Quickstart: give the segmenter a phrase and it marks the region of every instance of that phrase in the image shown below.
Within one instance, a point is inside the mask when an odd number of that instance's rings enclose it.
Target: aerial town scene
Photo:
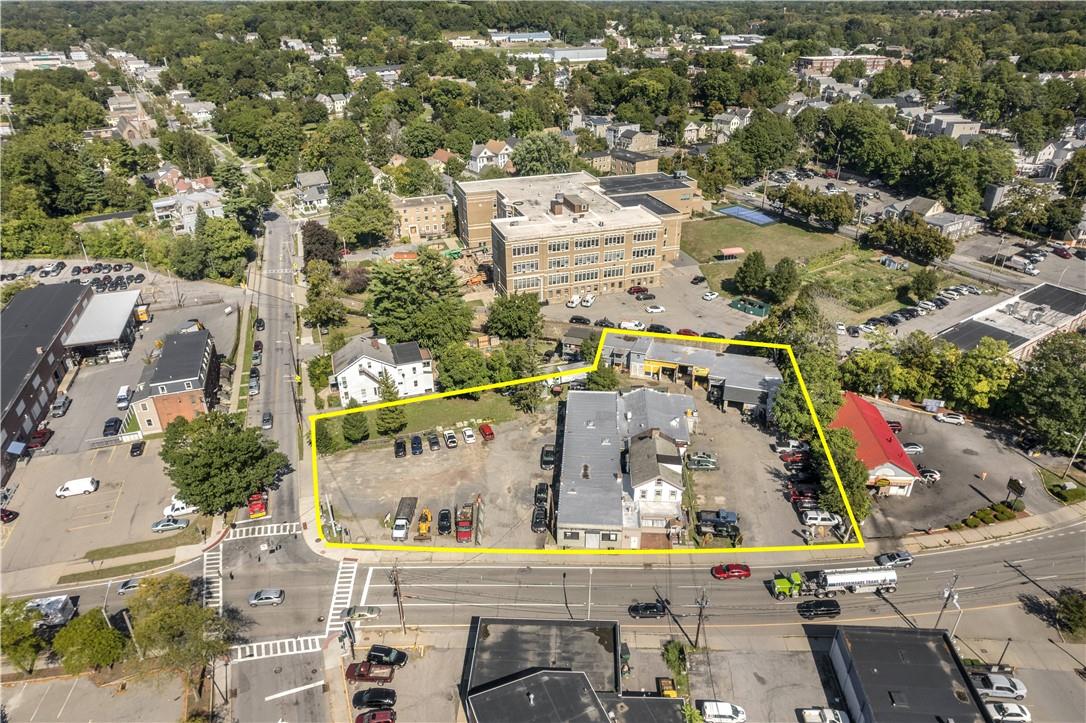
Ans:
[[[73,723],[1086,723],[1086,19],[1086,4],[1049,2],[403,2],[5,2],[0,27],[0,722]]]

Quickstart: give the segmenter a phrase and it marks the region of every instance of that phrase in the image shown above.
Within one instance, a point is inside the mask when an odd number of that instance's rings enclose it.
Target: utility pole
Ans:
[[[1086,441],[1086,428],[1084,431],[1077,444],[1061,477],[1061,479],[1065,479],[1071,468],[1074,462],[1078,456],[1084,441]],[[1064,434],[1068,434],[1070,437],[1070,433],[1064,432]]]
[[[398,568],[394,566],[393,574],[394,595],[396,599],[402,634],[406,635],[406,627],[404,610],[402,600],[402,591],[400,585],[400,580]]]
[[[959,574],[955,574],[953,579],[949,586],[944,588],[943,593],[944,599],[943,604],[938,616],[934,627],[938,629],[943,615],[950,601],[952,596],[956,596],[955,591],[956,584],[959,578]]]
[[[138,656],[142,662],[144,658],[142,650],[133,633],[131,624],[127,609],[122,609],[122,617],[128,630],[129,635],[133,642],[137,650]]]
[[[700,647],[700,637],[703,627],[705,611],[709,604],[709,600],[707,596],[704,588],[702,588],[695,602],[698,606],[698,619],[694,644],[695,649]]]

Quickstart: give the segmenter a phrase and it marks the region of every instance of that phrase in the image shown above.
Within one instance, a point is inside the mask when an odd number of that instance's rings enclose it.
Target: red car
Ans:
[[[267,516],[267,498],[266,493],[255,493],[249,497],[248,506],[249,519],[257,519]]]
[[[32,450],[39,449],[45,446],[54,434],[54,430],[47,428],[43,428],[34,431],[31,435],[26,447],[27,449]]]
[[[394,723],[396,720],[396,711],[391,709],[380,709],[373,710],[363,713],[356,717],[355,723]]]
[[[699,335],[695,331],[686,328],[682,328],[674,332],[678,335],[688,336],[692,337],[696,337]]]
[[[494,431],[490,425],[484,423],[479,426],[480,435],[481,435],[484,441],[492,441],[495,437]]]
[[[789,501],[793,504],[802,500],[816,500],[818,496],[816,491],[813,489],[791,489],[789,493]]]
[[[793,451],[780,453],[780,460],[787,463],[799,463],[807,460],[807,454],[803,452]]]
[[[627,294],[634,295],[648,292],[648,288],[641,286],[632,286],[627,289]]]
[[[711,574],[714,578],[719,580],[728,579],[745,579],[751,577],[751,571],[749,566],[745,564],[731,563],[733,564],[723,564],[715,566],[711,569]]]
[[[1057,247],[1053,249],[1053,253],[1057,256],[1064,259],[1072,259],[1072,253],[1067,249],[1063,247]]]
[[[12,522],[17,518],[19,513],[3,507],[0,511],[0,522],[5,523]]]

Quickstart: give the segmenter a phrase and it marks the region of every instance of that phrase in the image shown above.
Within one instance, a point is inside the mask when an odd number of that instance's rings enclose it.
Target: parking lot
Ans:
[[[153,681],[140,682],[130,681],[122,688],[114,685],[99,687],[85,677],[70,678],[66,677],[47,681],[19,683],[5,686],[3,694],[5,710],[9,720],[31,723],[46,721],[75,723],[81,721],[110,721],[121,723],[155,720],[176,720],[182,716],[182,686],[179,676],[164,676]]]
[[[161,442],[152,439],[142,457],[130,458],[128,445],[113,446],[71,454],[37,457],[20,464],[9,486],[18,485],[9,507],[19,512],[19,518],[10,525],[3,547],[5,572],[82,559],[88,550],[104,547],[159,538],[150,528],[152,523],[162,518],[162,509],[170,503],[173,487],[163,470],[158,454]],[[55,490],[67,480],[90,476],[102,482],[97,492],[60,499],[55,496]]]
[[[1023,498],[1027,511],[1035,514],[1051,511],[1059,506],[1043,489],[1033,464],[1021,454],[1001,442],[996,433],[973,425],[953,426],[935,421],[930,414],[905,410],[889,404],[879,404],[885,419],[902,421],[903,429],[898,438],[903,442],[918,442],[925,450],[911,458],[915,465],[940,470],[941,480],[932,485],[916,484],[910,497],[878,497],[872,513],[864,527],[866,538],[898,537],[932,527],[939,528],[961,520],[979,508],[1007,499],[1007,478],[1016,476],[1026,484],[1027,492]]]
[[[729,408],[724,414],[695,391],[694,396],[698,410],[700,434],[692,439],[691,452],[707,451],[716,455],[720,466],[719,470],[694,472],[694,484],[699,508],[705,510],[722,508],[739,513],[744,546],[771,546],[803,544],[800,520],[786,496],[787,479],[783,464],[771,448],[776,438],[761,429],[744,421],[738,410]]]
[[[700,273],[697,262],[685,254],[681,254],[675,265],[662,268],[660,272],[661,285],[648,290],[656,297],[652,300],[638,301],[631,295],[623,292],[598,295],[592,307],[567,308],[563,303],[553,303],[542,308],[543,318],[564,322],[574,315],[584,316],[594,321],[605,318],[617,325],[624,321],[640,321],[646,324],[663,324],[675,332],[683,328],[689,328],[698,333],[713,332],[732,338],[757,318],[728,307],[728,299],[723,296],[712,301],[701,300],[702,295],[709,290],[705,283],[692,284],[691,280]],[[665,312],[649,314],[644,310],[649,305],[664,306]]]
[[[1039,283],[1048,282],[1071,288],[1086,290],[1086,261],[1074,256],[1069,259],[1064,259],[1054,254],[1048,244],[1041,244],[1040,248],[1048,252],[1046,258],[1035,265],[1039,272],[1037,276],[1032,276],[1007,268],[1001,269],[985,260],[998,253],[1010,256],[1022,252],[1027,245],[1032,248],[1034,244],[1018,240],[1011,236],[1005,239],[994,233],[981,233],[958,242],[953,259],[964,262],[976,270],[989,275],[1012,279],[1022,288],[1028,288]]]
[[[447,636],[433,637],[433,644],[421,645],[406,645],[394,640],[385,640],[379,635],[360,635],[356,646],[357,660],[346,656],[342,662],[344,669],[352,662],[362,662],[370,645],[378,643],[390,645],[409,653],[409,661],[405,667],[396,670],[394,680],[385,686],[397,691],[396,714],[400,723],[426,723],[430,721],[454,721],[462,710],[458,692],[464,661],[467,631],[463,629]],[[369,684],[354,684],[346,683],[346,694],[349,698],[357,692],[373,686]]]
[[[549,535],[530,532],[534,487],[539,482],[552,482],[552,473],[539,469],[541,445],[555,441],[555,421],[552,415],[541,415],[494,426],[496,439],[485,443],[475,427],[477,442],[466,445],[458,429],[458,447],[431,452],[424,441],[424,453],[395,459],[392,447],[380,443],[319,460],[321,493],[331,495],[337,520],[349,528],[351,543],[391,544],[391,536],[383,521],[394,516],[400,497],[418,497],[415,521],[424,506],[433,514],[432,538],[422,544],[456,546],[454,535],[437,535],[438,511],[446,507],[451,510],[480,498],[479,545],[487,547],[510,547],[541,549]],[[417,529],[414,523],[407,542],[413,542]]]

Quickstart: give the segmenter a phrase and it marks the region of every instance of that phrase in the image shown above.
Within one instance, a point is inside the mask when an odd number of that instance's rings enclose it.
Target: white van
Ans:
[[[596,299],[595,294],[589,293],[584,296],[581,300],[581,306],[586,307],[591,307]]]
[[[734,704],[727,702],[715,700],[701,701],[701,709],[703,720],[707,723],[745,723],[747,717],[744,709]]]
[[[128,385],[124,385],[119,388],[115,402],[118,409],[125,410],[129,408],[130,403],[132,396],[132,388]]]
[[[81,494],[90,494],[98,490],[100,482],[92,477],[87,477],[69,481],[58,487],[55,494],[57,498],[64,498]]]

